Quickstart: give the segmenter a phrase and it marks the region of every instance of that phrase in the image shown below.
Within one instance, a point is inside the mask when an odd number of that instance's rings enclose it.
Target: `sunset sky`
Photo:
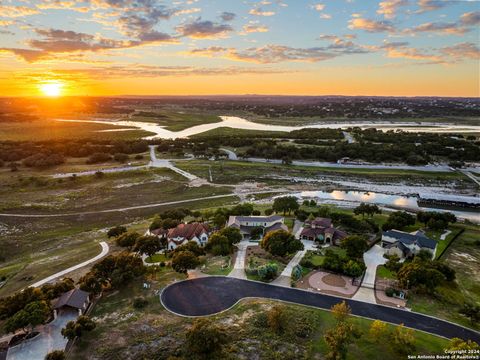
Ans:
[[[0,0],[0,96],[46,95],[45,89],[65,95],[162,95],[215,94],[396,95],[479,96],[480,40],[480,2],[451,0],[326,0],[322,1],[284,0],[258,1],[224,0],[189,0],[169,1],[139,0]]]

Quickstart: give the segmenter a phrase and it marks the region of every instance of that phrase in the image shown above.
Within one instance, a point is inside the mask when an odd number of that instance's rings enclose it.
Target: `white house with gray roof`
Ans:
[[[413,233],[409,233],[396,230],[390,230],[383,232],[381,243],[382,247],[386,249],[386,254],[391,255],[395,254],[401,258],[409,257],[416,254],[421,250],[428,250],[432,255],[432,260],[435,256],[437,247],[437,241],[429,238],[421,231],[417,231]]]
[[[271,231],[278,230],[283,230],[288,231],[288,227],[284,223],[284,218],[276,215],[270,216],[230,216],[226,226],[231,227],[235,227],[239,229],[244,239],[250,239],[252,230],[256,228],[263,228],[263,236]]]

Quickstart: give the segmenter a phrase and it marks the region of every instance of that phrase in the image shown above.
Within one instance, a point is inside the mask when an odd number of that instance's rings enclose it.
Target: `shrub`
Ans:
[[[110,160],[111,160],[111,158],[110,154],[104,153],[98,153],[98,152],[93,154],[87,159],[86,163],[88,164],[92,164],[106,162]]]
[[[115,153],[113,157],[115,161],[120,162],[126,162],[128,159],[129,158],[127,154],[121,153]]]
[[[135,297],[132,304],[135,309],[141,309],[148,305],[148,300],[142,297]]]
[[[274,279],[277,275],[278,269],[278,265],[275,263],[268,263],[257,268],[258,274],[261,279],[266,281]]]

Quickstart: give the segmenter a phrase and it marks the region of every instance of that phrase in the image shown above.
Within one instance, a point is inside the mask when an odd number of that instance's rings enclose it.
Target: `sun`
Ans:
[[[40,86],[40,90],[45,96],[52,97],[57,97],[61,95],[63,86],[64,85],[60,82],[56,81],[52,81],[50,82],[41,84]]]

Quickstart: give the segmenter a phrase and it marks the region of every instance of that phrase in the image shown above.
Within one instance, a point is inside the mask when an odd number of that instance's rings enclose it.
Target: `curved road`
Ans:
[[[105,242],[100,242],[102,249],[101,253],[94,257],[81,263],[61,271],[54,274],[29,286],[30,287],[39,287],[46,283],[50,282],[56,279],[73,271],[79,269],[96,261],[104,257],[109,251],[109,245]]]
[[[211,315],[230,308],[243,298],[264,298],[278,300],[330,310],[333,305],[345,300],[351,308],[354,315],[396,324],[402,323],[407,327],[448,338],[458,337],[466,340],[470,339],[480,344],[480,333],[449,322],[421,314],[389,307],[296,289],[228,277],[215,276],[195,279],[178,282],[166,287],[160,295],[160,300],[166,309],[178,315],[193,317]]]

